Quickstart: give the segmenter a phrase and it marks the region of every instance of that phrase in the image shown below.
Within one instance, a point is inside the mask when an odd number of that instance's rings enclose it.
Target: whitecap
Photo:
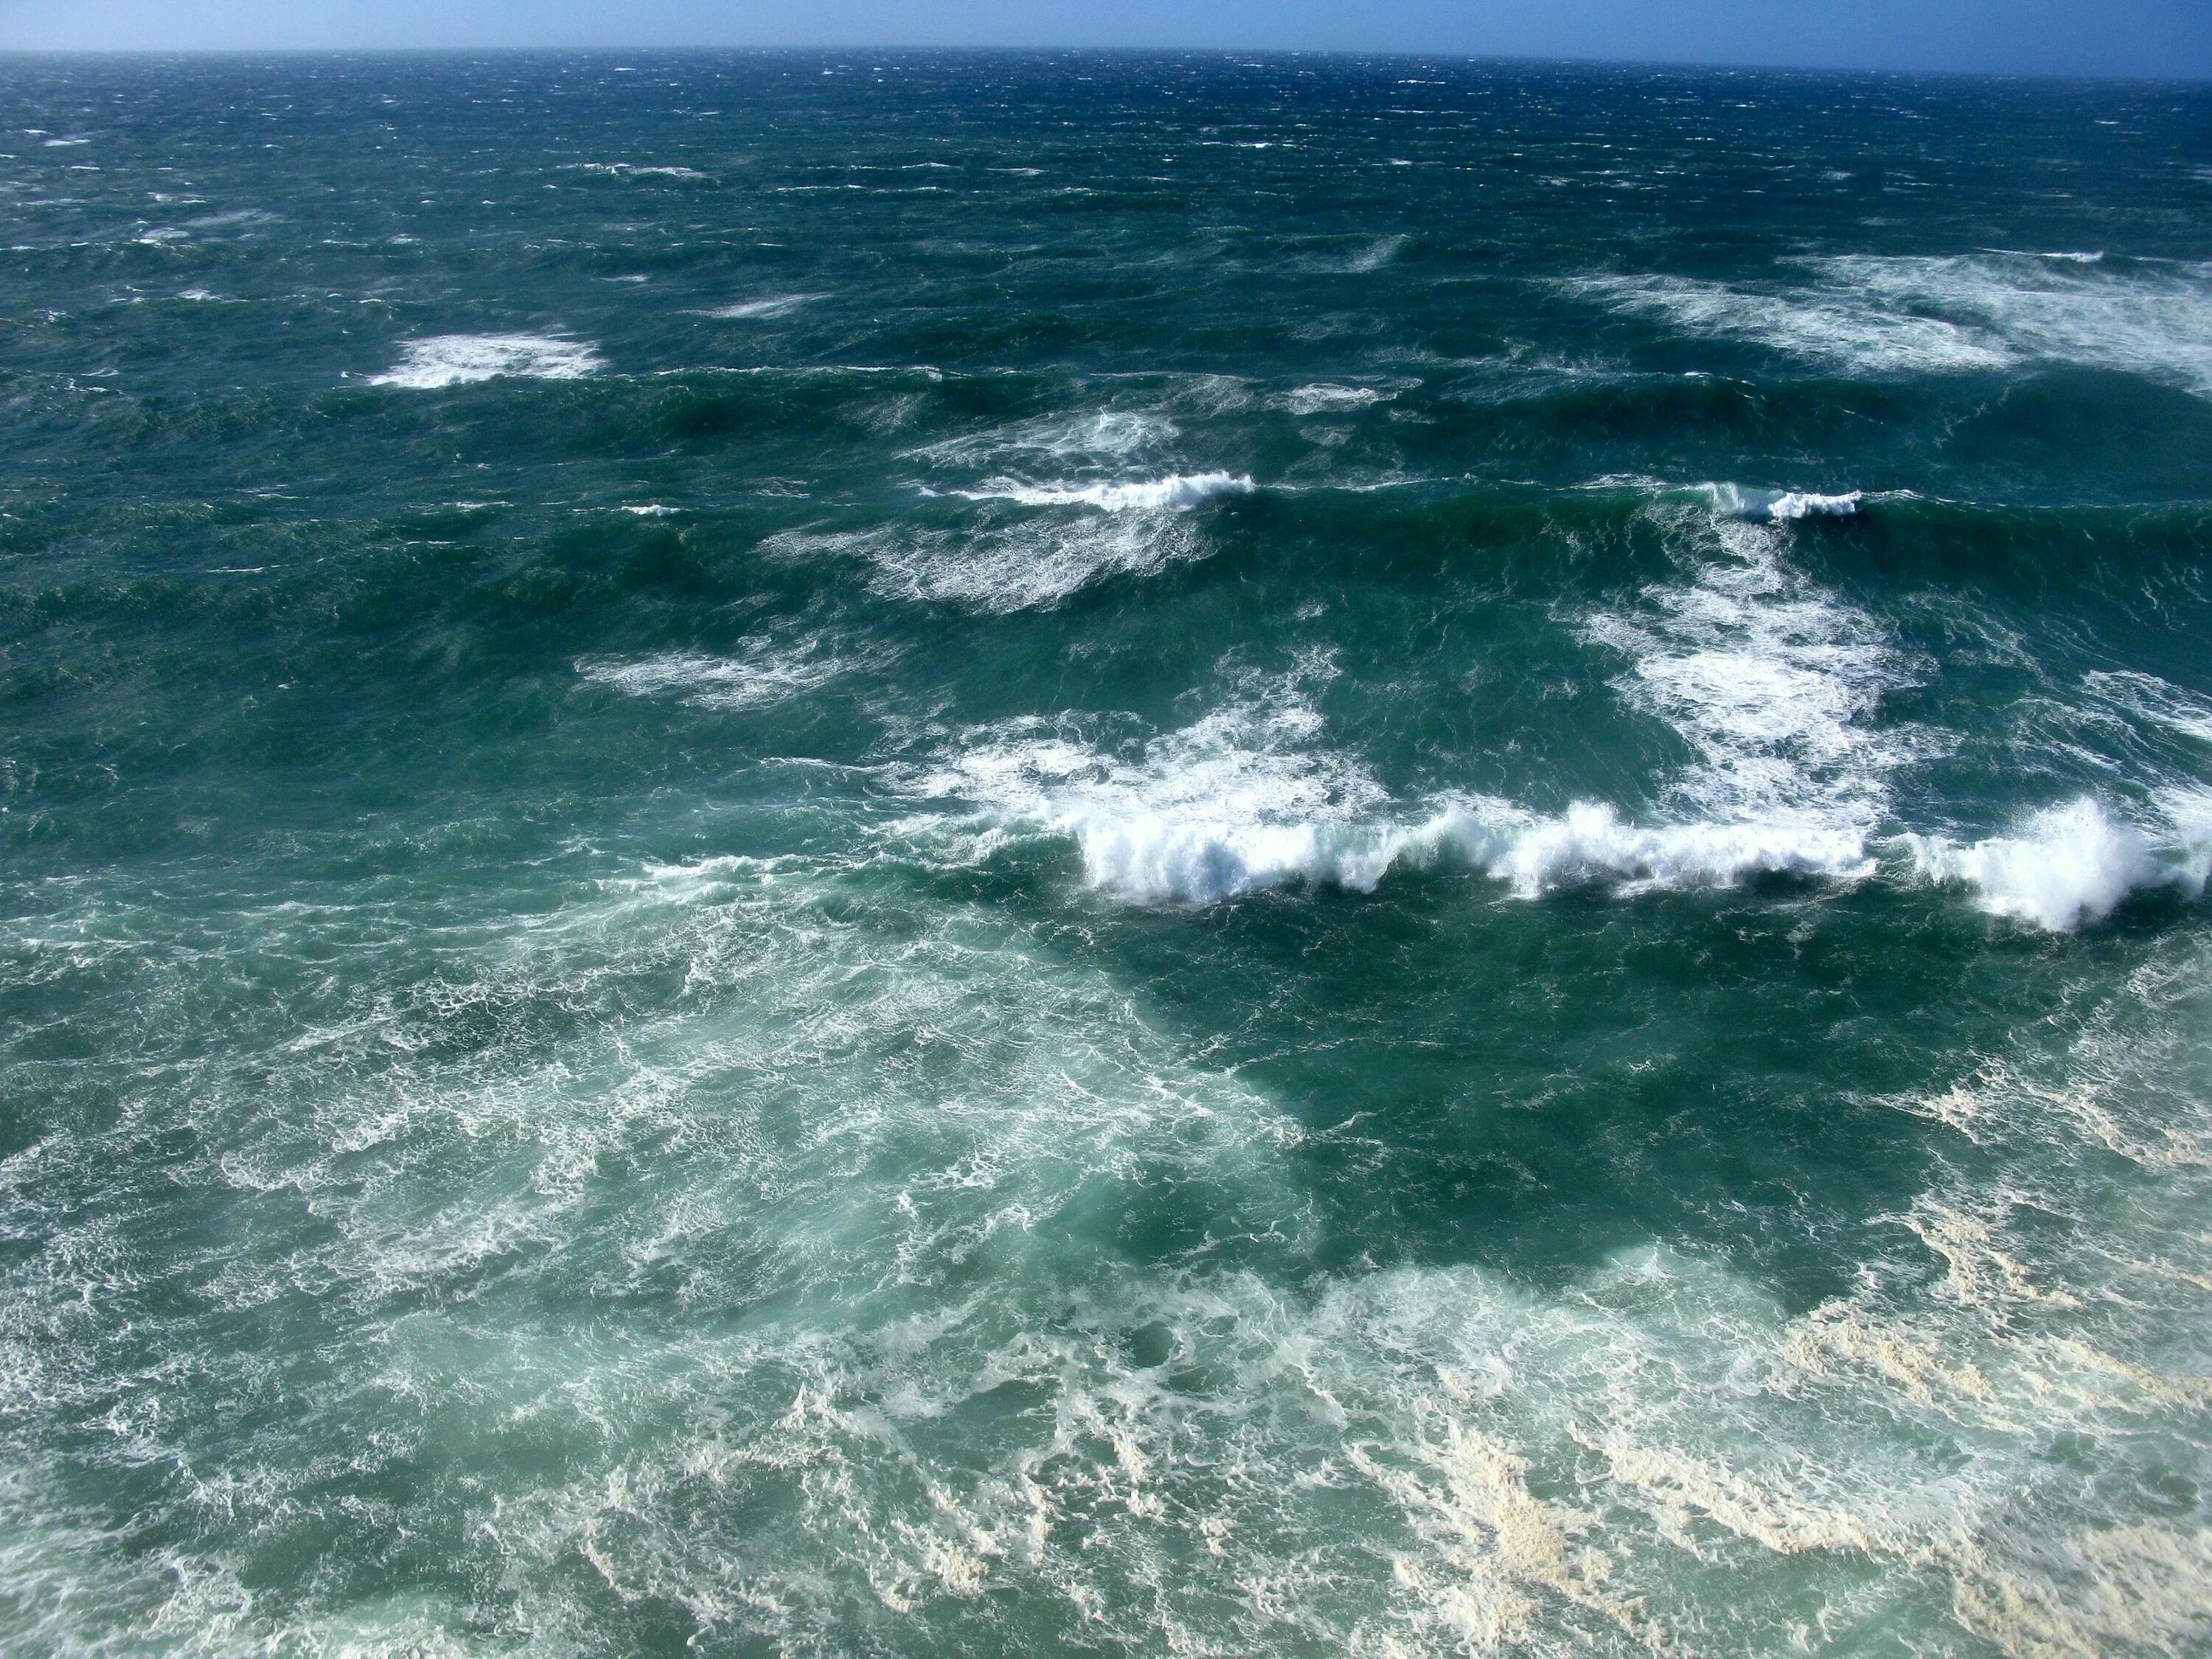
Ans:
[[[1640,826],[1628,822],[1613,805],[1580,801],[1557,817],[1540,817],[1493,803],[1455,811],[1409,840],[1409,849],[1422,853],[1430,845],[1461,848],[1486,874],[1508,884],[1515,896],[1532,900],[1565,887],[1617,884],[1625,893],[1733,887],[1754,876],[1779,875],[1846,882],[1862,879],[1875,872],[1863,833],[1855,826],[1801,819],[1707,821]]]
[[[1162,450],[1176,437],[1177,428],[1167,416],[1148,410],[1103,410],[1079,415],[1042,417],[929,445],[912,452],[915,457],[939,465],[975,465],[1041,458],[1057,463],[1126,464],[1137,457]]]
[[[1853,516],[1860,511],[1863,492],[1851,491],[1836,494],[1791,491],[1782,493],[1766,505],[1765,516],[1776,521],[1789,521],[1819,516]]]
[[[1393,868],[1456,861],[1530,900],[1565,887],[1607,884],[1625,892],[1726,887],[1765,874],[1855,883],[1877,872],[1869,842],[1889,811],[1891,771],[1936,744],[1929,734],[1875,724],[1882,696],[1908,681],[1907,665],[1872,619],[1789,568],[1785,532],[1676,503],[1650,508],[1690,540],[1688,579],[1649,588],[1636,606],[1585,617],[1585,636],[1628,659],[1616,686],[1631,705],[1668,726],[1692,751],[1692,764],[1668,781],[1658,821],[1638,823],[1611,804],[1585,799],[1547,815],[1495,798],[1444,793],[1407,799],[1393,793],[1352,754],[1330,746],[1307,686],[1327,675],[1314,665],[1274,681],[1237,677],[1226,702],[1195,723],[1132,747],[1097,742],[1096,718],[1075,714],[976,731],[929,772],[921,793],[967,799],[994,822],[1072,838],[1090,886],[1131,902],[1204,904],[1298,882],[1371,891]]]
[[[1580,801],[1557,816],[1537,815],[1498,799],[1474,799],[1432,803],[1425,817],[1401,810],[1362,817],[1346,811],[1358,787],[1316,802],[1306,813],[1265,803],[1270,795],[1295,799],[1329,774],[1307,757],[1219,757],[1181,774],[1157,751],[1134,769],[1062,741],[1050,739],[963,755],[933,781],[939,789],[1003,800],[1011,786],[1035,793],[1036,805],[1014,816],[1075,841],[1088,886],[1129,903],[1206,905],[1292,884],[1314,884],[1369,894],[1395,871],[1454,864],[1504,884],[1512,897],[1531,902],[1573,887],[1610,886],[1624,895],[1733,887],[1761,874],[1853,882],[1875,872],[1862,835],[1816,824],[1740,823],[1635,825],[1608,803]],[[1207,771],[1232,775],[1217,794],[1202,793]],[[1169,739],[1170,752],[1203,734],[1204,722]]]
[[[851,672],[878,665],[880,653],[848,647],[842,641],[824,634],[811,634],[787,642],[764,638],[745,640],[726,655],[684,651],[660,653],[641,658],[588,657],[577,659],[574,668],[582,678],[639,696],[672,696],[692,706],[723,711],[751,710],[772,707],[823,687]]]
[[[280,216],[262,209],[245,208],[198,217],[186,222],[189,229],[204,230],[263,225],[279,222]]]
[[[2212,397],[2212,272],[2200,266],[2109,268],[2099,256],[1998,254],[1940,257],[1839,256],[1806,262],[1815,276],[1812,283],[1752,286],[1653,275],[1590,276],[1569,280],[1565,288],[1622,313],[1657,318],[1694,337],[1743,340],[1857,373],[1959,372],[2053,361],[2135,373]]]
[[[1357,761],[1315,745],[1323,724],[1294,676],[1249,682],[1228,703],[1184,729],[1157,736],[1130,754],[1085,741],[1079,716],[1053,723],[1029,719],[977,731],[915,782],[917,793],[967,799],[999,821],[1029,824],[1077,841],[1089,885],[1138,902],[1209,902],[1304,878],[1330,880],[1359,890],[1372,889],[1395,855],[1387,836],[1358,822],[1362,813],[1386,804],[1388,793]],[[1316,663],[1303,678],[1324,678],[1334,668]]]
[[[1976,903],[1987,912],[2055,932],[2069,932],[2109,917],[2124,901],[2138,891],[2172,887],[2191,897],[2203,895],[2212,848],[2212,823],[2176,824],[2176,833],[2163,838],[2112,815],[2100,800],[2086,796],[2032,813],[2014,834],[1963,844],[1942,836],[1910,835],[1901,837],[1918,875],[1930,882],[1962,884],[1975,890]]]
[[[1111,483],[1024,484],[1012,479],[993,479],[975,489],[954,492],[969,499],[1004,499],[1034,506],[1087,506],[1114,513],[1188,510],[1222,496],[1249,495],[1256,489],[1250,476],[1215,471],[1196,474],[1177,474],[1155,479]]]
[[[1307,416],[1322,413],[1352,411],[1395,398],[1396,392],[1368,386],[1316,383],[1299,386],[1281,396],[1279,405],[1294,415]]]
[[[586,162],[565,164],[561,170],[585,172],[621,178],[659,176],[686,179],[701,179],[710,176],[696,169],[679,165],[644,165],[623,163]]]
[[[1880,258],[1855,256],[1821,260],[1814,265],[1826,285],[1870,310],[1917,307],[1961,319],[2018,356],[2130,372],[2179,384],[2200,395],[2212,396],[2212,272],[2186,266],[2113,270],[2087,260],[1988,258]]]
[[[1117,575],[1150,575],[1174,562],[1202,557],[1206,545],[1173,513],[1107,513],[1071,522],[1052,518],[960,532],[926,527],[893,526],[850,532],[784,532],[762,544],[769,554],[798,558],[825,555],[864,557],[874,568],[871,586],[888,598],[961,604],[996,613],[1049,608],[1098,581]]]
[[[1701,487],[1718,510],[1739,518],[1784,522],[1818,516],[1853,516],[1861,510],[1865,493],[1856,490],[1834,494],[1754,489],[1723,482]]]
[[[803,306],[828,296],[819,294],[793,294],[771,296],[710,309],[703,314],[713,318],[734,320],[769,320],[784,316]]]
[[[1565,286],[1620,313],[1659,319],[1694,337],[1742,340],[1852,371],[1881,373],[1983,370],[2009,367],[2017,357],[2002,342],[1986,337],[1979,329],[1944,319],[1867,305],[1858,296],[1808,289],[1763,292],[1720,283],[1661,276],[1572,278]]]
[[[1204,905],[1293,884],[1311,883],[1370,892],[1395,869],[1455,862],[1505,884],[1514,897],[1533,900],[1566,887],[1610,884],[1626,892],[1732,886],[1761,873],[1853,881],[1874,873],[1863,823],[1793,812],[1638,826],[1607,803],[1579,801],[1559,815],[1540,815],[1494,798],[1448,794],[1415,800],[1396,799],[1355,756],[1325,743],[1325,726],[1305,687],[1335,672],[1332,660],[1317,657],[1291,676],[1241,678],[1228,702],[1195,723],[1132,747],[1085,736],[1098,722],[1071,714],[1056,721],[1025,720],[975,732],[919,779],[916,793],[966,799],[998,826],[1025,826],[1076,842],[1087,885],[1127,902]]]
[[[504,377],[559,380],[581,379],[599,373],[606,364],[592,344],[560,337],[526,334],[438,336],[402,342],[400,363],[386,373],[370,377],[369,384],[416,389],[434,389]]]
[[[1393,261],[1410,239],[1405,234],[1393,234],[1380,238],[1345,261],[1342,268],[1351,274],[1366,274],[1381,269]]]

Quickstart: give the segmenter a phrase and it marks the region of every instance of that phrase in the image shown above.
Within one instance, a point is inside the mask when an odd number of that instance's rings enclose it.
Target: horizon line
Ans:
[[[854,53],[922,53],[1015,57],[1060,56],[1402,60],[1439,64],[1781,75],[1815,77],[1862,76],[1900,79],[2195,88],[2212,84],[2212,72],[2151,75],[2113,71],[2008,70],[1805,64],[1778,61],[1433,52],[1401,48],[1289,47],[904,43],[754,44],[696,42],[678,44],[544,44],[227,46],[0,46],[0,59],[260,58],[338,58],[744,54],[756,56]]]

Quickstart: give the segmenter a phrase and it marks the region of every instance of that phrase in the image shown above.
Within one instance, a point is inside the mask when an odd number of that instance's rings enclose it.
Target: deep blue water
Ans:
[[[884,54],[0,62],[0,1650],[94,1656],[1742,1654],[2187,1656],[2212,1644],[2212,89],[1339,59]]]

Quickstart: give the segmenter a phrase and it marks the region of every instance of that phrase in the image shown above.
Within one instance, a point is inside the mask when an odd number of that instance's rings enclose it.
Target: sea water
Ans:
[[[2191,1655],[2212,1639],[2212,95],[2203,89],[1328,58],[869,54],[10,61],[0,67],[0,1645],[11,1654],[270,1656]]]

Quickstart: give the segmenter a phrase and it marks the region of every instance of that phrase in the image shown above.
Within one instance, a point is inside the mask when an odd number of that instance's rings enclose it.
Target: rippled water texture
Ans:
[[[707,57],[0,64],[0,1649],[27,1656],[844,1656],[1583,1654],[2193,1656],[2212,1649],[2212,93],[2194,89],[1224,58]]]

